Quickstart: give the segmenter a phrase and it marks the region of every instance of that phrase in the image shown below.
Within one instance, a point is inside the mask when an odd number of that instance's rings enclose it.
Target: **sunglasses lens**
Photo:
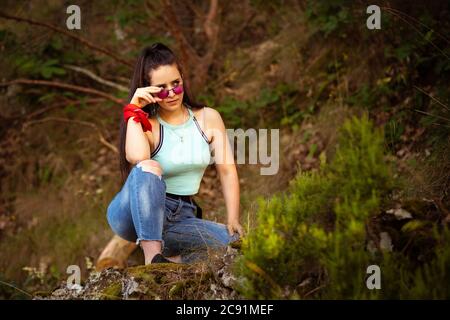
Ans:
[[[169,91],[165,89],[161,90],[161,91],[157,93],[157,95],[160,99],[164,99],[168,97],[169,95]]]
[[[183,91],[183,86],[180,85],[178,86],[174,88],[173,87],[173,92],[176,94],[181,94]]]
[[[157,97],[161,99],[164,99],[168,97],[169,96],[170,90],[169,90],[164,89],[157,93]],[[183,86],[179,85],[181,86],[174,87],[173,89],[170,89],[173,90],[174,94],[181,94],[183,91]]]

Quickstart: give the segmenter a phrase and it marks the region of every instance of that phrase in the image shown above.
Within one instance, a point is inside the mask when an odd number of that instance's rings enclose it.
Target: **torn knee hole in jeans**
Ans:
[[[157,174],[154,166],[152,166],[149,164],[145,162],[149,160],[145,160],[140,162],[136,165],[139,169],[140,167],[142,171],[151,173],[157,176],[161,179],[161,175]]]

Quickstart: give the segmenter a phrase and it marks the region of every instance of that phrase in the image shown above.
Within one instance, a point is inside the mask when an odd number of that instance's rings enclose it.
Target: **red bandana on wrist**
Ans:
[[[152,132],[152,128],[151,124],[148,119],[148,113],[144,112],[142,109],[137,106],[133,104],[128,104],[123,108],[124,120],[126,123],[130,117],[134,116],[133,120],[137,123],[140,122],[142,126],[144,132],[148,131]]]

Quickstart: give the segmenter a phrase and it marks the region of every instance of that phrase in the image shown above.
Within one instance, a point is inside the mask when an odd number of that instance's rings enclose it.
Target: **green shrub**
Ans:
[[[306,1],[306,9],[305,13],[308,20],[312,25],[317,27],[326,37],[332,34],[336,34],[338,30],[342,30],[344,26],[352,23],[352,15],[350,10],[349,10],[351,2],[347,0],[339,0],[335,1]]]
[[[447,278],[450,265],[450,250],[443,239],[447,233],[435,232],[437,246],[431,248],[434,252],[434,258],[421,265],[417,265],[400,252],[387,252],[379,250],[368,251],[368,242],[378,240],[367,232],[372,222],[387,206],[394,187],[390,164],[385,160],[383,131],[374,127],[366,116],[346,121],[341,129],[337,148],[331,164],[323,164],[318,172],[301,173],[292,181],[287,195],[273,197],[267,201],[260,199],[257,213],[258,224],[243,242],[243,255],[236,265],[236,270],[242,279],[239,289],[243,295],[249,298],[279,299],[308,298],[345,299],[388,298],[407,298],[426,297],[441,298],[449,296],[447,285],[440,282],[439,277]],[[366,285],[367,267],[373,264],[379,265],[382,272],[382,290],[369,290]],[[409,228],[403,228],[405,234]]]

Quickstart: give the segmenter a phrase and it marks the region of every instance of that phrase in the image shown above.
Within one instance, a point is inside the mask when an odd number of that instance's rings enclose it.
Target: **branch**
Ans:
[[[410,15],[406,14],[406,13],[391,7],[380,7],[383,9],[387,9],[391,11],[391,12],[395,12],[398,14],[408,18],[419,24],[423,26],[434,33],[440,37],[448,43],[450,43],[450,38],[445,37],[442,33],[440,33],[436,30],[433,29],[425,24],[419,20]]]
[[[186,64],[188,64],[191,62],[196,62],[200,58],[197,54],[195,50],[190,44],[184,35],[177,16],[170,1],[171,0],[163,0],[163,14],[159,15],[164,21],[170,32],[176,40],[181,51],[182,57]]]
[[[219,25],[215,22],[216,20],[218,9],[218,0],[211,0],[209,10],[206,16],[204,24],[204,29],[210,44],[207,52],[203,58],[206,59],[208,66],[211,64],[217,45],[218,39]]]
[[[444,56],[448,59],[450,60],[450,56],[448,56],[444,50],[443,50],[432,41],[426,37],[426,35],[417,27],[412,23],[406,19],[406,18],[392,10],[388,7],[381,7],[382,9],[386,9],[387,12],[394,16],[398,18],[407,24],[423,37],[423,38],[442,54]]]
[[[421,110],[415,109],[416,112],[423,114],[439,119],[443,120],[449,123],[450,123],[450,118],[443,117],[439,115],[437,115],[427,112]]]
[[[72,65],[64,65],[64,67],[86,75],[92,79],[104,85],[112,87],[118,89],[119,91],[128,92],[128,88],[119,84],[113,82],[102,78],[91,71],[87,69],[80,67]]]
[[[195,14],[198,18],[200,18],[204,15],[203,14],[199,8],[194,3],[190,1],[187,1],[186,4]]]
[[[7,86],[15,84],[21,84],[40,85],[53,87],[65,89],[72,91],[81,92],[102,97],[107,99],[115,103],[122,105],[125,104],[123,100],[98,90],[69,84],[59,82],[42,80],[18,79],[11,81],[0,83],[0,87]]]
[[[168,0],[162,0],[159,8],[148,0],[146,2],[146,8],[150,16],[156,14],[158,19],[162,20],[172,36],[175,40],[181,56],[181,60],[184,66],[189,66],[193,69],[189,73],[197,75],[192,80],[192,85],[191,87],[193,91],[203,86],[206,80],[209,68],[212,64],[217,47],[219,38],[218,36],[219,30],[218,18],[220,10],[218,0],[210,0],[208,11],[204,14],[203,29],[206,35],[207,40],[206,45],[206,54],[200,54],[189,42],[184,33],[177,14],[174,8],[172,1]],[[190,6],[197,16],[200,14],[196,7],[191,4]]]
[[[105,48],[97,46],[88,40],[82,37],[78,36],[74,33],[58,27],[51,24],[30,19],[10,15],[0,10],[0,17],[7,19],[21,22],[25,22],[32,25],[42,26],[69,37],[96,51],[100,52],[108,56],[121,63],[130,67],[133,67],[133,64],[127,61]]]
[[[128,85],[130,81],[130,79],[125,77],[119,76],[114,77],[118,80],[123,81],[121,82],[125,85]]]
[[[426,95],[430,98],[436,102],[448,111],[450,111],[450,108],[443,103],[439,100],[419,87],[418,87],[414,85],[413,87],[422,93]]]
[[[217,15],[218,7],[218,1],[216,0],[211,0],[208,14],[207,15],[205,20],[204,25],[205,32],[209,40],[212,40],[217,33],[217,25],[214,25],[214,21]]]
[[[57,121],[74,124],[78,124],[88,126],[92,128],[97,131],[100,143],[101,143],[111,150],[117,154],[119,153],[117,147],[112,144],[105,139],[100,130],[95,124],[90,122],[77,120],[73,120],[64,118],[56,117],[49,117],[41,119],[29,121],[24,123],[23,124],[22,128],[22,132],[26,130],[30,125],[52,121]]]
[[[69,104],[73,104],[75,105],[83,103],[90,104],[95,104],[101,102],[105,101],[104,100],[103,98],[92,98],[84,101],[80,100],[67,100],[60,103],[48,106],[35,111],[31,113],[25,115],[26,119],[30,119],[38,115],[48,111],[52,109],[63,107]],[[16,118],[20,118],[21,116],[22,115],[18,115],[14,117]]]
[[[248,27],[248,26],[257,15],[257,14],[256,10],[249,15],[247,15],[247,18],[236,33],[237,36],[233,38],[232,47],[236,46],[240,43],[242,35],[246,32],[245,31]]]

